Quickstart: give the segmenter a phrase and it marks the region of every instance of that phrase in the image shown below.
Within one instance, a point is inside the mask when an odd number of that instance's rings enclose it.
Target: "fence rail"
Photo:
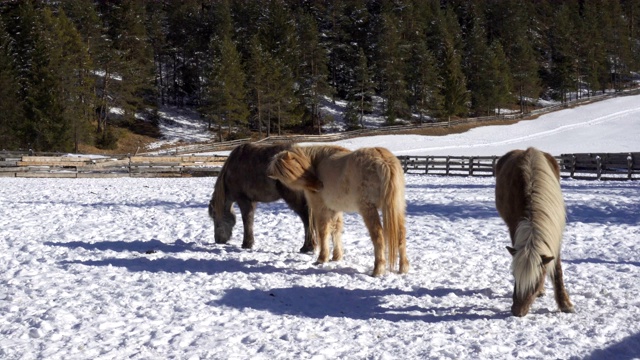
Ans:
[[[565,178],[602,180],[640,180],[640,152],[633,153],[598,153],[576,154],[564,154],[555,157],[561,168],[561,176]],[[499,156],[398,156],[406,173],[411,173],[456,176],[495,176],[494,168]]]
[[[217,176],[227,156],[131,156],[109,157],[65,156],[17,156],[13,154],[0,154],[0,177],[48,177],[71,178],[122,177],[182,177],[205,176]]]
[[[52,177],[75,178],[110,177],[174,177],[217,176],[227,156],[130,156],[90,158],[85,156],[20,156],[13,154],[0,154],[0,177]],[[640,180],[640,152],[632,153],[608,153],[564,154],[555,157],[560,165],[562,177],[567,178],[602,180]],[[494,176],[494,168],[499,156],[398,156],[406,173],[452,176]]]

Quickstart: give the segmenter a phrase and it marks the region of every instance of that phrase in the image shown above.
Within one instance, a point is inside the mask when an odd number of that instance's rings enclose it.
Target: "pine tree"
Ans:
[[[218,50],[213,53],[218,54],[213,60],[213,69],[207,80],[208,82],[206,93],[206,105],[203,110],[207,116],[211,116],[218,123],[219,135],[222,140],[222,125],[226,123],[228,131],[231,136],[233,126],[247,126],[248,112],[246,101],[246,92],[244,87],[246,78],[240,61],[240,57],[235,45],[228,36],[223,38],[221,42],[213,41],[211,46],[219,46]]]
[[[92,66],[89,50],[86,46],[74,25],[67,17],[64,11],[60,11],[56,27],[60,35],[60,43],[62,52],[59,67],[59,74],[62,88],[59,96],[64,107],[63,115],[70,124],[74,147],[74,151],[78,152],[80,143],[91,143],[91,121],[93,117],[93,109],[95,105],[93,76],[91,76]]]
[[[552,25],[549,31],[548,40],[551,53],[550,80],[553,88],[558,90],[558,97],[563,102],[568,101],[567,95],[571,90],[576,90],[577,68],[577,55],[575,51],[577,47],[573,42],[575,38],[575,31],[573,18],[578,12],[567,3],[563,3],[554,14]]]
[[[442,100],[439,90],[441,81],[438,74],[435,57],[428,49],[424,39],[420,38],[411,46],[411,54],[408,62],[406,80],[410,95],[408,102],[414,112],[419,114],[419,121],[422,123],[427,116],[436,117],[441,108]]]
[[[493,73],[491,77],[492,85],[491,99],[492,101],[491,107],[501,109],[513,103],[512,88],[512,77],[502,45],[498,40],[494,40],[490,47],[491,62],[490,67]]]
[[[368,64],[366,56],[362,48],[359,48],[359,60],[358,65],[354,70],[355,79],[353,84],[349,86],[349,92],[347,96],[348,104],[344,117],[346,122],[350,128],[365,127],[364,120],[364,114],[372,111],[372,98],[374,94],[374,85]]]
[[[465,115],[467,111],[468,92],[466,85],[466,80],[462,70],[460,52],[458,48],[459,40],[459,25],[452,10],[448,9],[442,13],[440,25],[441,49],[441,74],[442,78],[441,89],[441,95],[443,99],[442,108],[442,115],[450,121],[451,116]]]
[[[402,40],[400,31],[397,26],[398,20],[391,14],[383,14],[383,30],[381,34],[379,50],[378,65],[381,74],[380,87],[382,94],[386,101],[386,107],[385,112],[387,124],[394,124],[397,118],[409,118],[411,116],[407,102],[407,86],[404,75],[406,71],[406,58],[407,60],[406,48]]]
[[[262,138],[264,124],[263,119],[266,107],[266,97],[268,93],[268,72],[270,71],[267,67],[270,60],[267,52],[263,50],[261,45],[257,36],[254,36],[251,41],[250,56],[247,63],[248,85],[249,103],[251,108],[250,110],[254,115],[256,119],[255,126],[258,130],[260,138]]]
[[[630,71],[630,67],[633,62],[632,57],[630,52],[632,48],[630,44],[630,28],[624,17],[621,5],[619,0],[612,0],[603,2],[601,16],[605,22],[604,27],[604,31],[605,47],[607,51],[607,56],[609,60],[609,67],[611,70],[611,81],[614,89],[619,92],[622,88],[622,82],[624,78],[628,77]]]
[[[596,91],[600,90],[604,91],[604,87],[608,79],[608,71],[606,67],[607,62],[604,43],[602,35],[601,28],[598,23],[599,13],[598,7],[594,2],[583,3],[582,18],[579,24],[578,39],[579,79],[586,84],[589,90],[589,94],[595,94]],[[604,83],[600,82],[604,79]]]
[[[300,88],[298,92],[301,98],[301,102],[303,105],[312,125],[317,126],[318,134],[322,134],[322,119],[319,109],[320,103],[323,97],[330,94],[332,90],[328,84],[327,53],[320,43],[317,23],[313,17],[307,14],[302,14],[300,21],[300,44],[304,44],[304,48],[299,49],[301,60],[299,71]]]
[[[492,77],[495,75],[493,67],[492,54],[489,48],[486,31],[486,27],[483,14],[477,9],[472,19],[471,30],[468,35],[465,43],[466,45],[464,60],[464,71],[466,76],[471,102],[471,111],[478,115],[486,114],[490,115],[492,111],[491,106],[495,100],[492,98],[495,79]]]
[[[20,146],[17,133],[18,125],[23,122],[22,103],[15,89],[19,89],[19,83],[17,77],[12,56],[12,41],[6,30],[4,23],[0,17],[0,115],[0,145],[1,150],[17,149]]]

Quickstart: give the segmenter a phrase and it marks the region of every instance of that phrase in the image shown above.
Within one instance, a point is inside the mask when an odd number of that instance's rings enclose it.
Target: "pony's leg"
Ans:
[[[318,258],[315,264],[319,264],[326,263],[329,259],[329,239],[331,223],[331,219],[333,218],[334,214],[332,211],[326,208],[322,208],[317,210],[313,210],[313,215],[314,227],[316,231],[320,249]]]
[[[343,216],[342,212],[336,212],[334,216],[331,221],[331,234],[333,242],[333,256],[332,261],[338,261],[342,259],[343,255],[342,242],[341,237],[343,230]]]
[[[254,216],[256,208],[256,202],[249,201],[248,199],[238,199],[237,203],[240,209],[242,217],[244,233],[243,238],[242,248],[249,249],[253,248],[254,242],[253,226],[254,224]]]
[[[406,230],[404,224],[400,223],[398,233],[399,244],[398,244],[400,264],[399,265],[399,273],[403,274],[408,272],[409,268],[409,263],[406,252]],[[393,259],[388,260],[393,262]]]
[[[374,247],[374,267],[372,276],[376,277],[384,274],[386,265],[385,254],[385,247],[384,236],[382,230],[382,226],[378,212],[375,206],[370,206],[359,210],[367,227]]]
[[[561,311],[567,313],[571,313],[575,312],[574,306],[571,302],[568,294],[564,286],[562,269],[560,255],[556,260],[554,273],[551,277],[553,282],[555,298],[556,302],[558,306]]]
[[[304,228],[305,238],[303,246],[299,249],[301,253],[313,253],[317,244],[314,234],[310,228],[310,223],[309,210],[306,205],[300,207],[299,209],[297,205],[295,208],[290,204],[289,205],[300,218],[303,224]]]

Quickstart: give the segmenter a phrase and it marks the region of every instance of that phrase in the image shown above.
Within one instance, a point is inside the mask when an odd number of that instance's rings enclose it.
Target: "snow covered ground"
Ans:
[[[412,267],[407,275],[388,274],[380,278],[370,278],[374,255],[368,234],[358,214],[345,214],[344,260],[316,267],[313,256],[298,253],[304,237],[299,219],[281,202],[259,205],[255,223],[256,243],[253,250],[241,250],[242,232],[240,221],[228,246],[216,246],[206,209],[215,178],[152,179],[136,178],[102,179],[0,179],[0,359],[448,359],[477,358],[640,359],[640,182],[562,180],[568,218],[563,247],[565,284],[576,309],[576,314],[558,313],[551,293],[535,301],[528,316],[520,318],[510,316],[512,281],[507,231],[494,208],[494,179],[406,175],[408,253]],[[639,151],[640,97],[623,97],[493,129],[491,137],[476,129],[464,134],[414,141],[412,137],[392,136],[343,143],[350,147],[381,145],[403,154],[422,152],[496,154],[532,145],[555,154],[582,151]]]

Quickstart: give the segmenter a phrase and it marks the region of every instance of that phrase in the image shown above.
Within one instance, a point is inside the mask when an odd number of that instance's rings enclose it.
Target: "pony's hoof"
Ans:
[[[300,253],[313,254],[315,249],[314,248],[313,246],[309,247],[310,246],[304,246],[300,249]]]
[[[252,249],[253,245],[251,242],[251,244],[247,244],[243,243],[242,246],[243,249]]]
[[[409,269],[409,265],[408,263],[406,264],[401,264],[399,269],[399,273],[402,274],[408,273]]]
[[[385,271],[384,269],[374,269],[371,275],[373,277],[382,277],[380,276],[384,275]]]
[[[561,312],[566,313],[575,313],[575,309],[574,306],[569,306],[571,307],[560,308]]]

